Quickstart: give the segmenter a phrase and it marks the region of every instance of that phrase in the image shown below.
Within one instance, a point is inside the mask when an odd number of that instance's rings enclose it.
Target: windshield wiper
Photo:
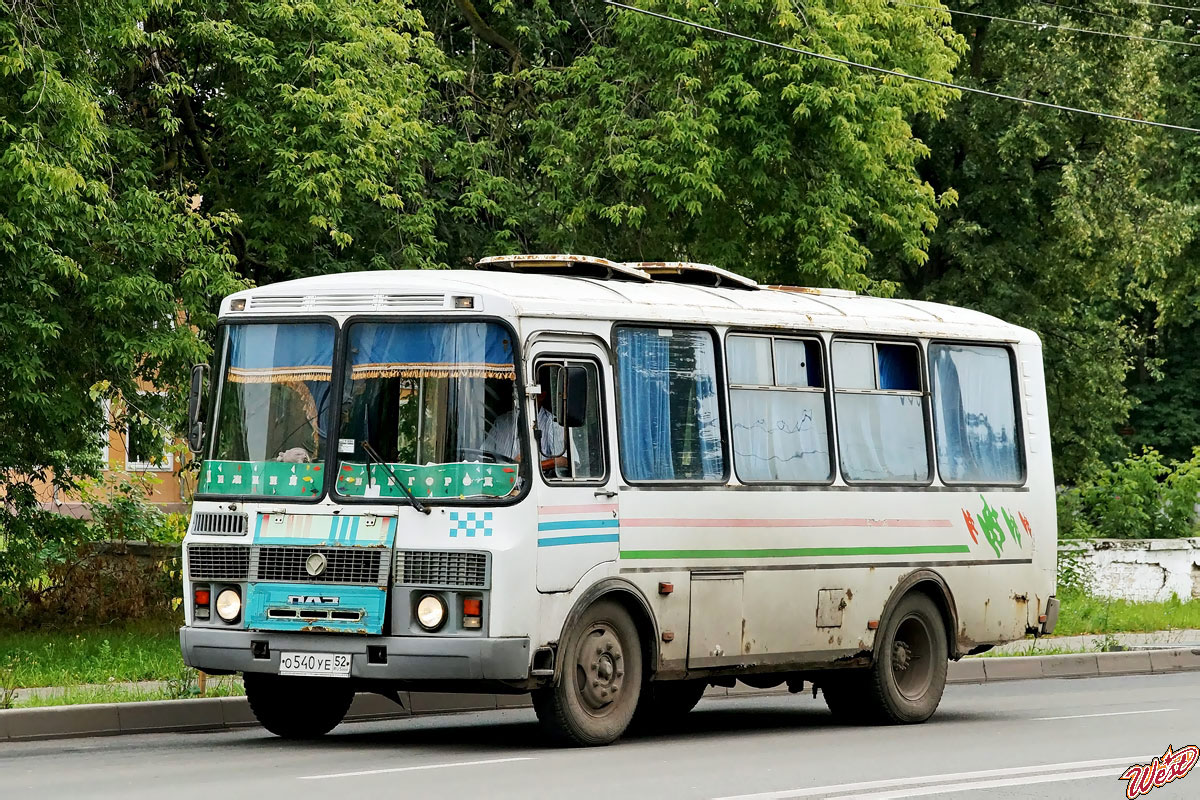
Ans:
[[[367,441],[363,440],[361,445],[369,460],[366,466],[369,481],[370,477],[370,468],[372,459],[384,467],[391,477],[404,493],[410,504],[415,510],[427,515],[431,513],[430,509],[420,502],[404,484],[389,464],[385,462]]]

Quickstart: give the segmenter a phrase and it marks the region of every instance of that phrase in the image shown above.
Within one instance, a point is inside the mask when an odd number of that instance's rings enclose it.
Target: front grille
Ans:
[[[259,548],[256,575],[258,581],[276,582],[327,583],[369,585],[385,585],[387,580],[385,550],[378,548],[366,549],[268,546]],[[320,553],[326,557],[326,567],[318,576],[310,575],[306,568],[306,562],[313,553]]]
[[[194,580],[215,580],[244,581],[248,578],[250,562],[250,547],[235,545],[212,545],[196,544],[188,546],[188,566],[190,578]]]
[[[191,532],[199,534],[234,535],[243,535],[247,532],[248,522],[247,514],[241,514],[218,512],[198,512],[192,515]]]
[[[267,610],[267,618],[274,619],[328,620],[355,622],[361,621],[363,617],[363,611],[314,609],[308,608],[299,609],[293,608],[271,608]]]
[[[478,552],[402,550],[396,553],[396,582],[400,584],[436,586],[486,588],[488,581],[487,554]]]

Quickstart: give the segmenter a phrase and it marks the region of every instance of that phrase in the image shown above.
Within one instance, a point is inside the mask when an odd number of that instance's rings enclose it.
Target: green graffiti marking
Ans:
[[[1002,554],[1006,543],[1011,539],[1018,547],[1023,549],[1023,538],[1021,532],[1021,526],[1025,527],[1025,533],[1033,536],[1027,518],[1019,512],[1020,526],[1017,520],[1007,508],[993,508],[981,493],[980,498],[983,503],[981,511],[974,517],[968,509],[963,508],[962,512],[968,532],[974,543],[978,543],[980,533],[999,558]],[[1006,537],[1005,527],[1009,533]],[[1004,525],[1000,526],[1002,518]]]
[[[1017,542],[1018,546],[1023,548],[1021,537],[1016,519],[1007,510],[1002,508],[1001,510],[1004,521],[1008,529],[1010,537]]]
[[[1003,530],[998,523],[999,513],[989,505],[986,499],[982,494],[981,499],[984,503],[983,508],[977,518],[981,530],[987,541],[992,547],[998,558],[1001,554],[1006,540]]]

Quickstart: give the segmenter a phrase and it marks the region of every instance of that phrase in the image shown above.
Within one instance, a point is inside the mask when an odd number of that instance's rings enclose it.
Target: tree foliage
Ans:
[[[29,476],[51,477],[64,486],[94,470],[102,421],[95,394],[134,396],[145,382],[177,389],[187,364],[205,357],[217,297],[243,284],[349,269],[460,267],[490,253],[568,250],[624,259],[694,258],[773,282],[820,284],[933,299],[975,307],[1033,328],[1045,340],[1058,474],[1070,479],[1123,452],[1122,432],[1133,410],[1134,439],[1182,455],[1194,444],[1185,399],[1200,391],[1189,367],[1200,275],[1195,268],[1200,139],[1062,112],[1022,107],[773,49],[578,0],[133,0],[73,4],[0,0],[0,371],[0,492],[11,506],[33,507]],[[1187,48],[999,23],[886,0],[653,0],[655,11],[865,64],[1047,101],[1193,125],[1200,123],[1195,57]],[[976,0],[954,8],[1128,34],[1187,40],[1195,30],[1172,9],[1100,0],[1084,9],[1018,0]]]

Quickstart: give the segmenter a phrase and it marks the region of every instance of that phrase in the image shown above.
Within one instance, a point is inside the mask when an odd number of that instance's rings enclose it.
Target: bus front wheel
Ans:
[[[271,733],[286,739],[313,739],[328,733],[342,721],[354,697],[354,693],[347,680],[280,676],[260,673],[245,673],[244,684],[248,702],[257,720]]]
[[[560,678],[557,684],[533,691],[533,703],[541,726],[552,739],[563,744],[589,746],[609,744],[619,738],[629,725],[639,702],[643,670],[642,650],[636,626],[626,609],[611,600],[602,600],[589,607],[572,631],[568,631],[558,655],[562,665]]]
[[[876,641],[874,662],[870,668],[831,676],[822,687],[828,707],[837,716],[845,721],[890,724],[920,723],[931,717],[940,702],[945,686],[948,664],[947,635],[940,611],[932,599],[922,593],[910,593],[900,601]]]

